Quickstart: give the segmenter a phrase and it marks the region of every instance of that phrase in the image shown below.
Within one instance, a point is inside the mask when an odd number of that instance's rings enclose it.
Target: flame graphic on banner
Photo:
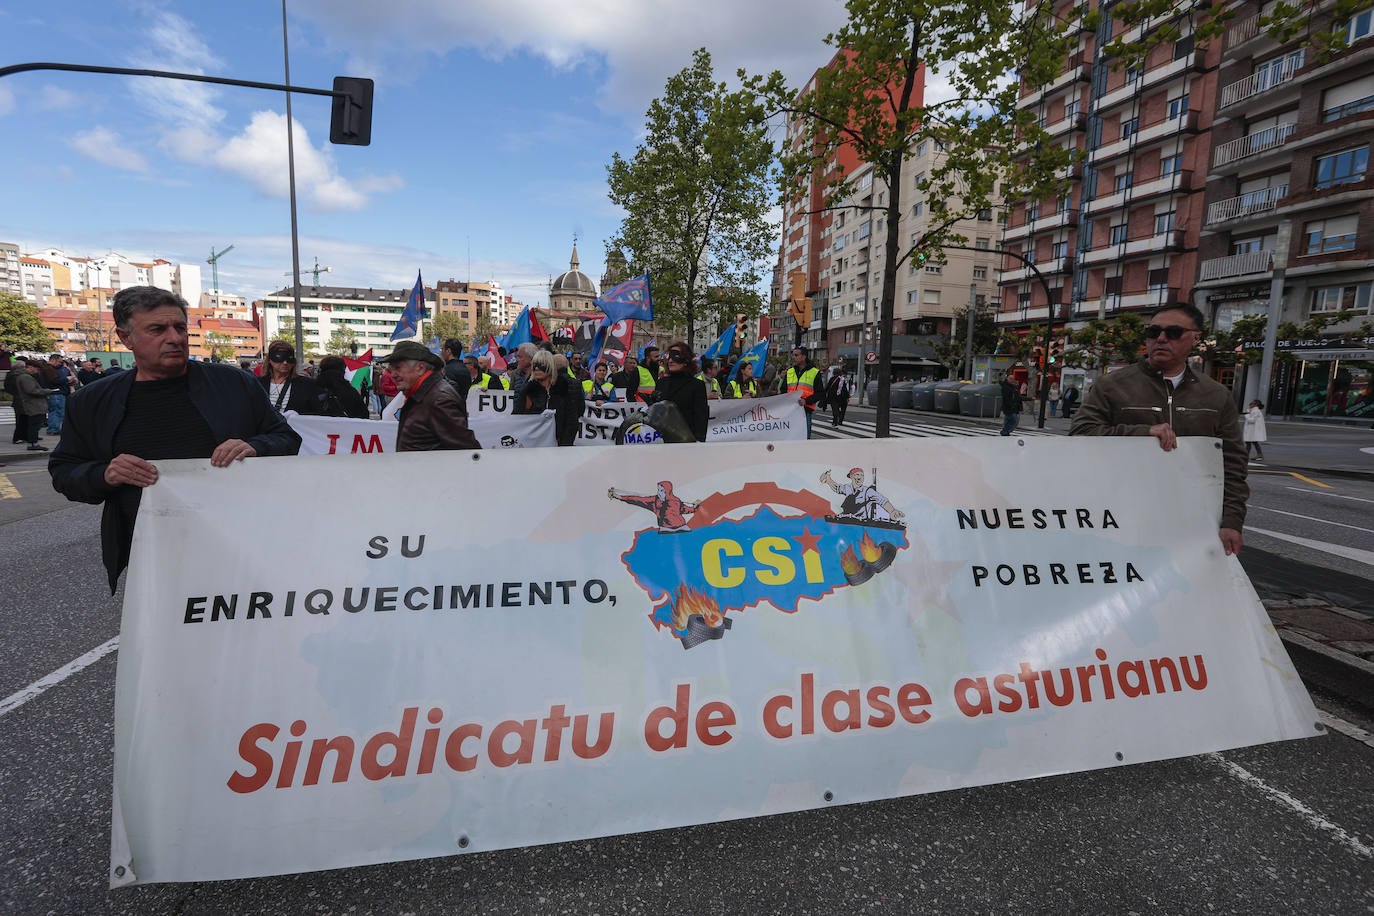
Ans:
[[[672,614],[674,627],[679,630],[686,629],[690,615],[699,614],[707,625],[714,627],[720,627],[724,619],[717,601],[706,595],[689,587],[685,584],[680,584],[674,597]]]

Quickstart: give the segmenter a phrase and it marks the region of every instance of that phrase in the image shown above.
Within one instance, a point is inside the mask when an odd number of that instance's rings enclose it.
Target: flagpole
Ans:
[[[288,170],[293,273],[293,302],[295,330],[295,346],[299,366],[305,362],[302,313],[296,191],[294,165],[293,121],[290,88],[285,92],[288,157]],[[290,87],[286,0],[282,0],[284,71],[284,84]]]

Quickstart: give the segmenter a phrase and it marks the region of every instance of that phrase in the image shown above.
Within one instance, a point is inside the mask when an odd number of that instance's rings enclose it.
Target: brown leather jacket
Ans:
[[[400,412],[396,452],[439,450],[479,449],[482,447],[467,425],[465,405],[455,390],[443,377],[440,370],[430,371],[408,395]]]
[[[1071,435],[1128,436],[1147,436],[1152,425],[1168,422],[1177,436],[1211,437],[1221,440],[1224,466],[1224,492],[1220,527],[1241,530],[1244,521],[1249,490],[1246,480],[1247,462],[1246,448],[1242,439],[1238,413],[1230,391],[1218,383],[1187,368],[1178,388],[1171,391],[1161,373],[1142,362],[1105,375],[1091,387],[1072,423]]]

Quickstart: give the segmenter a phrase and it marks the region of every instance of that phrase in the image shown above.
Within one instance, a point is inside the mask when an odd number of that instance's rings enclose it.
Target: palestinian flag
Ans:
[[[360,390],[369,377],[374,353],[370,347],[359,359],[353,359],[349,357],[343,357],[346,366],[345,377],[355,389]]]

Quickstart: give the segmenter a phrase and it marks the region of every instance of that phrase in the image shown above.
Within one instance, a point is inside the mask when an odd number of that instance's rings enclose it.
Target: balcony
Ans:
[[[1071,256],[1048,260],[1043,264],[1036,264],[1042,274],[1047,276],[1073,272],[1074,260]],[[1035,278],[1035,273],[1030,267],[1017,260],[1015,268],[1002,270],[1000,276],[999,283],[1006,284]]]
[[[1041,216],[1033,220],[1028,220],[1017,226],[1005,230],[1003,234],[1003,240],[1015,240],[1032,233],[1048,230],[1075,223],[1079,212],[1075,209],[1070,208],[1061,211],[1057,210]]]
[[[1273,265],[1273,251],[1262,250],[1224,257],[1211,259],[1201,262],[1199,272],[1199,281],[1205,281],[1256,274],[1271,273]]]
[[[1086,82],[1091,78],[1090,56],[1080,50],[1070,58],[1065,69],[1048,84],[1035,88],[1016,103],[1018,109],[1031,107],[1041,101],[1044,97],[1077,81]]]
[[[1222,144],[1215,149],[1213,167],[1219,167],[1282,146],[1297,129],[1296,122],[1267,128]]]
[[[1228,29],[1226,33],[1225,46],[1228,51],[1257,36],[1260,32],[1259,25],[1260,14],[1256,13],[1248,17],[1234,22]]]
[[[1122,310],[1133,309],[1157,308],[1181,303],[1181,289],[1177,287],[1158,287],[1142,292],[1124,293],[1115,298],[1114,307]]]
[[[1164,232],[1122,241],[1118,243],[1088,250],[1082,254],[1082,264],[1087,265],[1117,261],[1125,258],[1152,254],[1181,249],[1185,246],[1185,237],[1182,229],[1172,229]]]
[[[1257,71],[1249,76],[1223,87],[1218,95],[1218,110],[1223,109],[1262,93],[1267,92],[1282,84],[1291,81],[1297,70],[1303,66],[1303,58],[1300,57],[1290,63]]]
[[[1194,183],[1194,172],[1187,170],[1182,170],[1145,181],[1121,191],[1116,191],[1088,202],[1086,209],[1089,214],[1104,212],[1119,208],[1128,202],[1166,194],[1192,192]]]
[[[1102,162],[1123,154],[1135,148],[1181,133],[1196,133],[1198,130],[1199,110],[1191,109],[1178,116],[1154,122],[1139,129],[1129,137],[1099,146],[1090,155],[1090,160],[1094,163]]]
[[[1222,223],[1274,210],[1282,199],[1287,196],[1289,186],[1285,184],[1215,202],[1208,207],[1205,223],[1209,228]]]
[[[1076,113],[1051,124],[1047,125],[1045,129],[1052,137],[1056,137],[1071,130],[1087,130],[1087,115],[1082,113]]]

